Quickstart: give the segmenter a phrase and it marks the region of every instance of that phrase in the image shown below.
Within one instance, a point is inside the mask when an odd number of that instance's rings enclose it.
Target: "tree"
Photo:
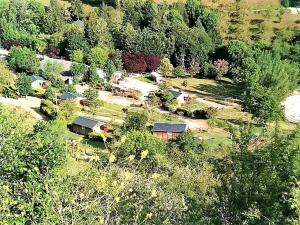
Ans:
[[[8,64],[14,71],[19,72],[26,72],[31,74],[37,71],[40,65],[40,63],[36,55],[31,49],[24,47],[12,47],[10,51],[9,59],[8,60]]]
[[[72,24],[73,25],[71,25],[67,27],[67,31],[64,34],[64,41],[62,44],[61,50],[70,58],[71,57],[73,52],[81,50],[83,52],[87,52],[89,48],[87,41],[83,33],[79,28]]]
[[[101,100],[97,98],[92,100],[91,100],[89,104],[89,108],[90,108],[92,114],[95,115],[100,112],[101,112],[101,110],[104,105],[104,101]]]
[[[147,67],[147,65],[145,61],[143,56],[140,54],[131,54],[127,52],[126,51],[123,55],[123,60],[125,68],[128,72],[137,73],[142,73],[146,71]]]
[[[25,74],[19,74],[17,77],[16,83],[16,87],[18,91],[18,93],[22,96],[27,96],[31,94],[32,93],[31,80],[30,76],[29,76]]]
[[[49,9],[47,12],[46,19],[44,19],[44,29],[48,34],[52,34],[56,32],[61,31],[65,22],[64,13],[64,11],[58,0],[50,0],[50,4]]]
[[[83,63],[84,58],[84,54],[83,50],[76,50],[72,52],[70,56],[71,61],[73,61],[79,63]]]
[[[11,71],[9,69],[4,63],[0,62],[0,92],[1,94],[4,90],[6,88],[14,86],[16,78],[16,75]]]
[[[171,64],[169,59],[167,58],[163,58],[162,60],[160,69],[163,76],[166,77],[172,76],[173,69],[173,65]]]
[[[108,60],[104,69],[106,76],[107,80],[110,81],[112,77],[112,76],[116,70],[116,68],[112,60]]]
[[[46,187],[43,185],[46,178],[56,166],[62,165],[65,160],[65,151],[63,145],[63,140],[57,131],[59,129],[57,124],[43,121],[35,125],[33,121],[25,112],[8,107],[0,106],[0,125],[1,140],[0,153],[1,161],[0,168],[1,202],[0,213],[2,217],[2,222],[10,224],[26,223],[35,218],[35,220],[42,220],[43,205],[37,203],[44,201],[46,197]],[[38,197],[35,195],[39,192]]]
[[[83,15],[83,10],[82,1],[80,0],[73,0],[71,1],[71,5],[70,9],[71,15],[74,20],[80,20]]]
[[[44,63],[41,72],[42,77],[51,82],[52,85],[56,87],[62,87],[64,84],[64,82],[61,76],[62,72],[64,71],[64,67],[62,63],[54,61],[48,60]]]
[[[98,90],[94,88],[87,88],[89,89],[85,90],[83,94],[85,98],[86,97],[88,100],[92,101],[98,98]]]
[[[41,102],[40,108],[41,112],[51,119],[52,120],[53,120],[57,118],[59,114],[58,110],[55,106],[52,101],[48,100],[44,100],[44,98]]]
[[[78,112],[80,111],[81,107],[79,103],[73,100],[64,100],[62,101],[61,101],[59,106],[60,108],[60,110],[67,119],[70,120],[77,115]]]
[[[229,63],[225,60],[219,59],[215,61],[214,62],[214,66],[217,73],[217,75],[216,79],[218,79],[223,76],[227,74],[229,70]]]
[[[88,82],[94,85],[98,83],[100,79],[98,74],[96,65],[94,64],[92,64],[88,69],[87,73],[85,74],[86,76],[84,77],[84,81]]]
[[[53,102],[56,100],[57,100],[57,93],[54,88],[51,87],[47,88],[47,89],[44,94],[44,97],[49,100]]]
[[[233,135],[236,148],[229,156],[219,162],[217,168],[221,175],[221,181],[222,185],[217,190],[218,199],[217,210],[221,210],[217,213],[219,221],[231,224],[289,224],[291,220],[295,215],[290,203],[292,183],[294,174],[293,169],[293,162],[300,148],[294,148],[294,143],[293,135],[287,138],[277,137],[278,133],[269,144],[261,145],[257,144],[255,148],[249,149],[254,139],[251,130],[247,127],[242,129],[239,135]]]
[[[86,65],[79,63],[72,63],[70,70],[70,72],[73,77],[74,84],[75,83],[80,83],[78,82],[82,81],[86,74],[88,69],[86,66]]]
[[[165,150],[165,143],[161,140],[155,137],[147,131],[143,131],[133,130],[131,131],[126,133],[124,137],[117,156],[124,159],[132,155],[136,158],[135,159],[139,160],[142,158],[150,158],[152,161],[155,154],[163,153]]]
[[[90,64],[94,64],[98,67],[103,69],[108,59],[109,53],[109,48],[106,47],[102,45],[99,45],[98,47],[92,48],[88,56],[88,60]]]
[[[176,77],[181,77],[185,75],[185,67],[183,66],[179,66],[175,68],[173,72],[173,75]]]
[[[94,47],[99,46],[111,46],[111,36],[108,29],[106,21],[101,17],[98,17],[96,13],[92,12],[89,17],[85,25],[85,32],[87,39],[88,39],[90,44]]]
[[[122,128],[124,132],[126,132],[136,130],[140,130],[140,131],[145,129],[148,121],[149,121],[149,119],[147,114],[144,110],[143,112],[131,112],[126,116],[125,121]]]

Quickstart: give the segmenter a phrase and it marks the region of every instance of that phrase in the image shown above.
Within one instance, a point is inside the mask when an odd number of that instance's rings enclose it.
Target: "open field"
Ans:
[[[205,100],[214,102],[226,105],[230,105],[234,101],[238,100],[240,92],[231,82],[227,80],[219,81],[209,79],[187,78],[175,78],[173,79],[168,79],[168,83],[175,88],[180,89],[184,91],[196,94]],[[183,82],[185,79],[187,82],[187,87],[183,86]]]

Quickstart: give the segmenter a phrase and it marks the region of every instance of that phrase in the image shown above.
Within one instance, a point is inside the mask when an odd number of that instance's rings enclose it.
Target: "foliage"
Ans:
[[[33,127],[33,124],[28,122],[29,116],[14,109],[0,106],[0,125],[1,141],[0,153],[2,161],[0,167],[0,183],[1,187],[0,196],[0,212],[2,222],[10,224],[23,224],[32,221],[33,219],[37,221],[42,219],[42,207],[40,203],[46,198],[45,187],[42,182],[46,176],[51,173],[55,166],[61,165],[65,157],[63,146],[63,141],[57,131],[58,123],[41,122]]]
[[[80,111],[81,107],[79,103],[73,100],[64,100],[59,103],[60,110],[67,119],[69,120],[76,116],[79,111]]]
[[[101,109],[104,105],[104,101],[101,100],[97,98],[92,100],[91,100],[89,104],[89,107],[92,114],[95,115],[101,111]]]
[[[289,202],[291,190],[291,183],[293,183],[293,164],[292,162],[295,157],[296,148],[293,148],[290,137],[281,139],[276,137],[268,144],[256,147],[250,151],[249,147],[253,138],[250,130],[247,128],[241,131],[241,135],[234,137],[236,150],[226,159],[220,161],[218,172],[223,171],[221,178],[222,185],[217,190],[219,200],[218,209],[222,209],[219,214],[219,219],[228,223],[242,224],[240,223],[253,224],[290,224],[289,220],[294,217],[294,213]]]
[[[18,91],[18,93],[22,96],[27,96],[31,94],[32,92],[31,81],[31,77],[26,74],[19,74],[17,77],[16,83],[16,87]]]
[[[80,50],[75,50],[71,53],[70,58],[70,60],[78,63],[83,63],[84,58],[84,54],[83,50],[78,49]]]
[[[91,101],[97,99],[98,97],[98,90],[94,88],[87,88],[89,89],[85,90],[83,94],[84,96],[85,97],[89,100]]]
[[[53,103],[49,100],[42,100],[41,103],[40,108],[41,112],[51,119],[53,120],[53,119],[57,118],[58,114],[59,114],[58,110]]]
[[[120,148],[117,153],[119,157],[124,159],[131,156],[132,155],[138,160],[148,157],[151,159],[156,155],[154,154],[160,154],[164,152],[165,148],[165,143],[148,132],[146,131],[140,131],[137,130],[133,131],[127,132],[123,138],[123,142],[121,144]]]
[[[102,45],[98,45],[97,47],[91,49],[91,50],[88,56],[88,60],[90,64],[95,64],[97,67],[102,68],[104,67],[108,59],[109,53],[109,48],[106,47]]]
[[[0,62],[0,92],[1,94],[4,90],[6,88],[14,86],[16,78],[16,75],[11,71],[9,69],[6,65],[5,63]]]
[[[74,83],[78,83],[83,80],[84,77],[87,72],[87,68],[84,64],[76,63],[72,63],[70,70],[70,72],[73,77]]]
[[[223,76],[227,74],[229,70],[229,63],[225,60],[219,59],[215,61],[214,62],[214,66],[217,73],[217,77],[215,78],[219,79]]]
[[[171,64],[169,59],[167,58],[163,58],[161,64],[160,69],[163,76],[166,77],[172,76],[173,70],[173,65]]]
[[[182,66],[178,66],[174,68],[173,74],[175,77],[179,77],[184,76],[186,72],[185,71],[185,67],[181,65]]]
[[[61,76],[61,74],[64,70],[63,65],[62,63],[49,60],[43,64],[43,66],[41,72],[42,77],[51,82],[52,85],[56,87],[62,87],[64,84],[64,82]]]
[[[33,51],[28,48],[24,47],[12,47],[10,51],[9,59],[8,60],[8,64],[10,67],[11,68],[17,72],[22,72],[33,73],[37,71],[39,67],[40,63],[36,56],[36,55]]]
[[[47,89],[44,94],[44,97],[49,100],[53,102],[56,100],[57,100],[57,93],[55,89],[51,87],[47,88]]]
[[[60,4],[58,0],[50,0],[50,4],[46,19],[44,21],[44,29],[46,33],[51,34],[62,30],[65,20],[64,16],[64,12],[63,8]]]
[[[131,54],[127,52],[126,51],[123,55],[123,60],[125,69],[129,72],[136,73],[142,73],[146,71],[147,67],[147,65],[142,55],[136,54]]]
[[[107,80],[110,81],[115,71],[116,73],[116,67],[113,62],[112,60],[108,60],[104,69],[106,76]]]
[[[123,125],[123,131],[126,132],[130,131],[139,130],[140,131],[145,130],[147,123],[149,119],[147,113],[144,111],[140,112],[131,112],[126,116],[125,121]]]
[[[97,68],[95,64],[92,64],[88,69],[88,70],[84,77],[83,78],[84,81],[90,83],[94,85],[98,83],[100,79],[100,78],[97,72]]]

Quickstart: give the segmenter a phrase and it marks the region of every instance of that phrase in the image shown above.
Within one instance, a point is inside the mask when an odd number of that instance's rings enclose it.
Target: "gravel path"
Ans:
[[[6,104],[14,106],[19,107],[32,114],[37,120],[41,120],[45,118],[44,117],[39,111],[41,101],[39,98],[33,97],[20,98],[18,99],[5,98],[1,96],[0,97],[0,103]]]

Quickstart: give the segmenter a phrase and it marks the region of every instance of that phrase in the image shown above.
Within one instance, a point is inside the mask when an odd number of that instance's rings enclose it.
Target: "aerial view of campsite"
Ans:
[[[0,225],[300,225],[300,0],[0,0]]]

